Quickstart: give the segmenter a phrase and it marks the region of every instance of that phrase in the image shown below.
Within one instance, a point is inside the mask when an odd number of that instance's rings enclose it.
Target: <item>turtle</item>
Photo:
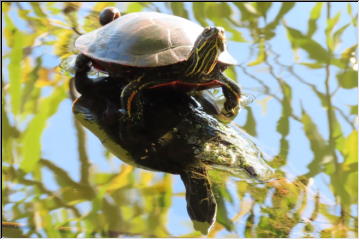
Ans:
[[[228,66],[235,65],[236,61],[227,50],[224,29],[220,27],[203,27],[182,17],[155,12],[140,12],[130,13],[122,16],[112,9],[106,9],[100,16],[100,22],[104,25],[93,31],[80,36],[75,42],[75,47],[80,51],[75,64],[75,86],[81,94],[85,94],[92,84],[88,76],[90,65],[109,74],[112,80],[122,78],[125,86],[120,94],[121,102],[121,109],[127,113],[130,118],[141,119],[142,103],[139,99],[143,90],[168,87],[173,87],[190,91],[201,90],[218,87],[222,88],[225,99],[223,111],[225,116],[234,117],[237,111],[241,94],[239,86],[232,80],[225,76],[223,72]]]
[[[201,95],[193,96],[177,90],[159,88],[144,92],[144,108],[145,126],[133,125],[131,118],[125,117],[126,113],[117,110],[121,104],[116,92],[123,90],[121,86],[108,79],[104,79],[93,86],[93,91],[89,90],[89,94],[83,95],[74,101],[73,109],[76,119],[98,137],[104,146],[117,157],[126,163],[146,170],[157,171],[180,175],[185,187],[186,193],[187,210],[195,229],[206,235],[215,222],[217,209],[216,200],[212,189],[213,185],[208,174],[209,170],[214,169],[227,172],[235,176],[262,182],[271,179],[274,171],[267,164],[261,149],[242,133],[235,130],[231,127],[220,122],[213,116],[219,113],[213,102],[207,98],[202,99]],[[207,104],[200,104],[200,102],[207,102]],[[152,113],[157,110],[157,114]]]

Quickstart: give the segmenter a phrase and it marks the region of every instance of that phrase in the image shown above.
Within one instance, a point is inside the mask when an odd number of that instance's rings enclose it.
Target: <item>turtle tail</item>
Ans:
[[[211,189],[211,185],[207,175],[207,172],[205,168],[196,168],[184,172],[180,174],[181,178],[184,183],[186,190],[187,211],[193,223],[195,229],[206,235],[214,223],[216,216],[216,208],[217,208],[215,199]]]

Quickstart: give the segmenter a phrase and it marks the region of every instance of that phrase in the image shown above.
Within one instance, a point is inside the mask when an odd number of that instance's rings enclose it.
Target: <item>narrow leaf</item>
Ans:
[[[307,36],[311,37],[316,31],[317,29],[317,21],[319,18],[320,17],[323,4],[324,3],[320,2],[318,4],[317,2],[311,11],[310,16],[308,23],[308,31]]]
[[[32,119],[22,137],[22,154],[23,158],[20,163],[20,168],[25,171],[28,172],[32,171],[36,166],[37,162],[40,160],[41,152],[41,137],[44,130],[46,126],[46,122],[50,116],[51,116],[56,112],[57,108],[60,103],[66,96],[66,94],[63,88],[56,88],[50,96],[43,100],[39,107],[39,111],[36,116]]]

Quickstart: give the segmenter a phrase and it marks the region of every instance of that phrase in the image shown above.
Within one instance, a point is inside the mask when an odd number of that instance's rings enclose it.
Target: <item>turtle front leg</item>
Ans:
[[[90,68],[91,59],[86,56],[83,54],[79,54],[76,59],[75,64],[75,86],[77,91],[83,95],[91,89],[93,83],[91,79],[88,76],[88,72],[90,71],[91,67]]]
[[[205,168],[200,167],[185,171],[180,174],[181,178],[184,183],[186,190],[187,211],[193,223],[195,229],[201,232],[202,234],[207,235],[214,222],[216,218],[216,211],[217,207],[215,199],[211,189],[211,185]]]
[[[224,108],[222,112],[225,116],[230,118],[235,116],[237,114],[239,106],[241,95],[241,91],[238,85],[233,81],[225,76],[221,73],[219,76],[219,80],[223,83],[222,89],[225,99]]]

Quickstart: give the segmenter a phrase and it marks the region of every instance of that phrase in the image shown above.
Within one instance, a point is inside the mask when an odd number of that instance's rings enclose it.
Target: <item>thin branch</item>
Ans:
[[[335,111],[336,109],[343,118],[350,126],[353,130],[356,130],[356,126],[354,124],[346,115],[343,111],[343,110],[335,106],[334,105]]]

